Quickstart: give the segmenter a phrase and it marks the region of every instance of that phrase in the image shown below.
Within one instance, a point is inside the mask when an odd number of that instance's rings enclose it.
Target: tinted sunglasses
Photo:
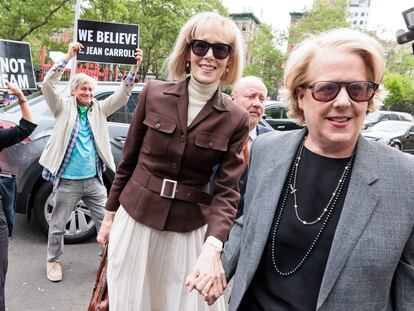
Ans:
[[[205,56],[209,50],[211,48],[212,48],[213,54],[216,59],[224,59],[230,54],[232,49],[230,44],[218,43],[212,44],[208,42],[201,40],[192,40],[190,44],[192,49],[192,51],[195,55],[200,56]]]
[[[307,85],[302,85],[302,86],[311,90],[312,96],[315,100],[323,102],[327,102],[332,100],[336,98],[340,91],[342,87],[345,87],[349,97],[356,102],[365,102],[371,100],[379,86],[378,84],[371,81],[362,81],[342,82],[326,81],[322,81]]]

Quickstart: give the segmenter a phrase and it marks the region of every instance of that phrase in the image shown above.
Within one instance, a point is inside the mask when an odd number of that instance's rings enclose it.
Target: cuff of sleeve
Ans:
[[[59,60],[56,64],[55,63],[56,68],[63,69],[65,69],[68,63],[69,62],[64,59]]]
[[[127,82],[134,82],[135,80],[135,73],[130,71],[129,71],[125,79]]]
[[[106,210],[106,213],[114,215],[116,214],[116,211],[112,211]]]
[[[214,246],[220,250],[221,251],[222,251],[223,245],[223,243],[218,239],[213,236],[209,236],[206,240],[206,243],[208,243]]]

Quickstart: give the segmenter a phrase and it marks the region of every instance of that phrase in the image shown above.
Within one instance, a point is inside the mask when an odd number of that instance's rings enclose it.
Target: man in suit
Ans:
[[[244,160],[247,166],[248,160],[248,156],[253,140],[259,135],[260,135],[273,130],[263,126],[258,123],[264,112],[266,97],[267,99],[267,89],[261,79],[255,76],[247,76],[240,79],[234,87],[230,96],[234,103],[242,107],[249,112],[249,133],[244,150]],[[243,213],[244,200],[244,196],[246,189],[248,170],[246,166],[246,168],[241,177],[239,182],[240,198],[236,218],[240,217]]]

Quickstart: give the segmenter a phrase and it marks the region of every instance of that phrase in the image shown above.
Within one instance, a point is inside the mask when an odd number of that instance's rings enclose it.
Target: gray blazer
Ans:
[[[414,238],[413,234],[414,214],[414,157],[400,152],[379,143],[368,141],[360,135],[358,142],[356,156],[347,193],[342,212],[335,234],[320,289],[316,310],[370,311],[389,310],[414,310]],[[234,285],[230,300],[230,311],[237,309],[256,271],[266,243],[280,195],[298,144],[305,134],[304,130],[281,133],[273,132],[258,136],[252,147],[250,168],[243,216],[236,220],[222,254],[222,260],[228,281],[235,274]]]

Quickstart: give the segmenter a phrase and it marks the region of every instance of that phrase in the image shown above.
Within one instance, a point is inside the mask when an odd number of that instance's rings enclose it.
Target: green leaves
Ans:
[[[247,43],[247,56],[249,63],[245,68],[244,76],[251,75],[257,76],[262,79],[268,90],[269,95],[277,93],[277,89],[281,82],[283,74],[283,64],[285,60],[285,55],[276,47],[278,43],[284,35],[276,32],[268,24],[260,24],[258,27],[256,32]]]

